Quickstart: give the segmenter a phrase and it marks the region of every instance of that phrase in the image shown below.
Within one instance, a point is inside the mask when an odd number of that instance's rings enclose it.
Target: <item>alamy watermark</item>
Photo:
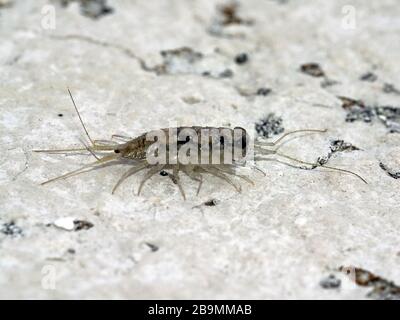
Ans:
[[[190,164],[231,164],[235,162],[244,161],[248,154],[250,138],[245,129],[237,127],[233,129],[227,128],[205,127],[173,127],[168,129],[150,131],[146,135],[146,140],[150,145],[146,152],[146,159],[149,164],[181,164],[185,165]]]

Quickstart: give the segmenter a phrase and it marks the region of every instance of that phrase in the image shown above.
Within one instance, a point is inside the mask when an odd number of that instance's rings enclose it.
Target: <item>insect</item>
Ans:
[[[70,90],[68,89],[70,98],[90,144],[83,142],[83,148],[74,148],[47,150],[33,150],[37,152],[56,153],[81,152],[89,152],[96,160],[77,169],[46,181],[42,185],[74,176],[103,167],[119,164],[129,165],[129,169],[121,176],[112,189],[113,194],[122,183],[129,177],[141,171],[146,171],[139,185],[137,194],[140,194],[146,182],[156,174],[169,177],[178,187],[184,199],[187,198],[178,173],[182,172],[194,181],[198,182],[197,195],[200,192],[204,174],[209,174],[222,180],[234,187],[236,191],[241,192],[241,186],[237,183],[235,178],[241,179],[251,184],[255,184],[250,178],[237,172],[238,168],[250,165],[246,160],[249,152],[250,138],[244,128],[204,127],[197,126],[189,127],[167,128],[151,131],[134,138],[118,135],[113,135],[110,140],[93,140],[85,126]],[[287,132],[274,142],[260,141],[254,141],[254,161],[274,161],[301,169],[311,170],[317,167],[353,175],[367,183],[362,177],[355,173],[347,170],[300,160],[280,152],[280,148],[286,137],[300,132],[319,133],[326,132],[326,130],[310,129]],[[172,140],[169,134],[173,130],[180,139]],[[190,155],[189,161],[196,157],[197,162],[187,161]],[[162,157],[164,161],[153,161],[153,157],[158,160]],[[205,135],[211,130],[215,135]],[[262,172],[259,168],[253,165],[253,168]],[[155,139],[149,139],[149,135],[155,137]],[[181,155],[187,156],[182,158]]]

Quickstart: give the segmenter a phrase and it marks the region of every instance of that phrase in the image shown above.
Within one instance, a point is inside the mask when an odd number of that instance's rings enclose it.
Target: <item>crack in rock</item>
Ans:
[[[29,164],[28,155],[26,151],[24,150],[23,150],[25,158],[24,168],[19,172],[15,175],[14,176],[12,179],[12,181],[16,181],[20,175],[21,175],[29,168]]]
[[[379,164],[380,168],[386,172],[389,176],[395,179],[399,179],[400,177],[400,171],[395,171],[391,169],[388,168],[384,163],[380,162]]]

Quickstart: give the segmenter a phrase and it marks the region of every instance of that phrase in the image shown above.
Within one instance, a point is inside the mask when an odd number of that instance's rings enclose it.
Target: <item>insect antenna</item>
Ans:
[[[118,155],[112,154],[114,155],[109,155],[102,158],[96,161],[83,166],[77,169],[57,177],[53,178],[42,183],[40,184],[43,185],[62,179],[64,179],[86,172],[91,171],[108,162],[114,160],[118,158]],[[85,169],[89,169],[90,170],[85,170]]]
[[[308,162],[298,159],[295,158],[282,153],[276,152],[277,155],[301,164],[308,165],[312,167],[309,169],[313,169],[318,167],[327,169],[331,170],[345,173],[350,174],[358,178],[366,184],[368,184],[368,182],[366,180],[356,173],[349,170],[339,168],[323,165],[316,163],[312,163]]]
[[[84,130],[88,138],[92,145],[93,147],[94,143],[88,132],[88,131],[85,126],[80,114],[73,97],[71,92],[69,88],[67,88],[69,94],[74,107],[77,114]]]
[[[87,151],[91,153],[95,158],[99,160],[99,159],[94,153],[95,150],[102,151],[106,151],[113,150],[113,148],[96,144],[95,142],[90,136],[82,119],[71,92],[69,88],[67,88],[70,97],[81,124],[86,134],[86,135],[91,143],[91,146],[87,146],[83,143],[85,147],[83,148],[78,148],[56,149],[50,149],[32,150],[33,152],[42,153],[59,153],[72,152]]]
[[[327,129],[299,129],[301,130],[296,130],[288,132],[284,134],[275,141],[273,142],[260,141],[256,141],[255,144],[257,146],[275,146],[285,138],[290,135],[297,133],[304,132],[323,133],[327,132]]]
[[[317,163],[312,163],[301,160],[279,152],[278,153],[278,149],[283,145],[279,144],[284,138],[292,134],[302,132],[308,132],[323,133],[327,131],[326,129],[302,129],[289,132],[283,135],[275,141],[273,142],[255,141],[255,150],[260,154],[265,156],[274,154],[279,156],[304,165],[310,166],[310,168],[299,167],[297,168],[304,169],[313,169],[317,167],[327,169],[332,171],[336,171],[353,175],[361,180],[365,183],[368,184],[366,180],[356,173],[349,170],[328,166]],[[290,164],[271,158],[262,158],[258,157],[257,160],[277,161],[286,164]],[[269,149],[264,147],[272,147],[275,146],[277,147]]]

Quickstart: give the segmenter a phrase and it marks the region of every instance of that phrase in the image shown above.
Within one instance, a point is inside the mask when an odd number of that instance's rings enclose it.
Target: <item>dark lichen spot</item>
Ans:
[[[236,63],[240,65],[245,63],[248,62],[249,59],[247,54],[245,53],[241,53],[237,55],[234,60],[235,60]]]
[[[94,226],[91,222],[83,220],[75,220],[74,223],[74,231],[87,230],[93,227]]]
[[[373,121],[376,117],[388,128],[390,133],[396,132],[400,132],[400,108],[395,107],[391,106],[367,106],[363,101],[345,97],[341,97],[337,97],[342,100],[342,107],[347,110],[346,121],[347,122],[361,121],[369,123]]]
[[[376,115],[381,122],[385,124],[385,125],[389,130],[390,133],[398,132],[399,134],[400,130],[400,108],[395,107],[391,106],[379,106],[374,108]]]
[[[393,84],[385,83],[382,90],[383,90],[384,93],[389,93],[387,94],[391,93],[400,94],[400,90],[396,88]]]
[[[376,81],[378,77],[373,73],[372,72],[368,72],[366,73],[362,75],[361,75],[359,79],[362,81],[365,81],[372,82]]]
[[[304,73],[314,77],[322,77],[326,75],[318,63],[307,63],[302,65],[301,64],[300,70]]]
[[[322,279],[319,284],[320,284],[321,287],[325,289],[335,289],[340,287],[341,285],[341,280],[335,277],[335,275],[331,274],[327,277]]]
[[[371,122],[374,116],[374,112],[372,108],[366,106],[365,103],[361,100],[354,99],[352,98],[342,96],[338,96],[338,97],[342,102],[342,108],[346,110],[347,110],[348,113],[347,113],[345,121],[348,122],[353,122],[359,120],[360,120],[364,122]]]
[[[242,18],[238,16],[239,3],[235,2],[232,2],[227,4],[223,5],[217,7],[219,15],[219,19],[222,25],[227,26],[225,25],[240,24],[252,24],[251,20]]]
[[[238,13],[239,5],[236,1],[232,1],[232,2],[225,4],[217,6],[217,11],[211,22],[211,24],[207,31],[214,36],[232,38],[230,37],[240,36],[240,34],[236,34],[232,35],[232,34],[225,33],[225,28],[234,25],[241,25],[248,26],[253,24],[253,20],[240,17]]]
[[[269,88],[261,87],[263,88],[259,88],[256,93],[256,95],[262,96],[266,96],[270,94],[272,90]]]
[[[176,49],[164,50],[160,52],[164,62],[150,69],[159,75],[168,74],[187,74],[195,72],[195,68],[194,65],[198,62],[203,59],[203,54],[192,49],[188,47],[181,47]]]
[[[16,225],[14,221],[10,221],[12,222],[4,223],[3,224],[0,229],[0,232],[8,236],[15,237],[21,236],[23,233],[22,229],[18,226]]]
[[[350,108],[354,106],[358,106],[362,108],[366,107],[365,106],[364,102],[361,100],[357,100],[352,98],[341,96],[337,96],[342,102],[342,108],[346,109]]]
[[[330,150],[327,155],[323,157],[319,157],[316,162],[320,165],[322,165],[326,164],[333,155],[338,152],[348,152],[353,151],[360,150],[359,148],[355,146],[350,143],[348,143],[343,140],[332,140],[330,144]]]
[[[368,298],[380,300],[400,300],[400,287],[393,282],[376,275],[369,271],[361,268],[351,267],[345,267],[341,266],[338,270],[351,277],[352,280],[358,285],[364,287],[371,287],[372,289],[367,295]]]
[[[270,113],[265,117],[259,120],[259,121],[255,123],[255,129],[258,135],[263,137],[268,138],[274,135],[281,134],[284,130],[282,123],[283,121],[281,117],[277,117],[274,113]]]

